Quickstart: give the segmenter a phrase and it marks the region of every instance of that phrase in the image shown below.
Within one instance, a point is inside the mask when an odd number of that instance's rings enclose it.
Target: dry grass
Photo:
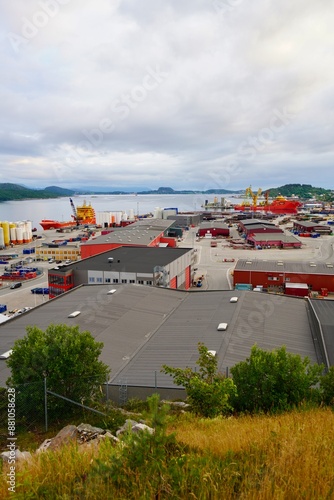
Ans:
[[[187,418],[178,422],[174,429],[179,441],[206,452],[210,451],[217,456],[223,457],[231,451],[238,457],[250,454],[254,460],[260,460],[263,471],[261,484],[256,487],[255,491],[249,491],[247,498],[267,499],[272,498],[291,498],[330,499],[334,498],[334,413],[329,409],[317,409],[312,411],[287,413],[279,416],[244,417],[238,418],[206,420],[202,419],[187,421]]]
[[[278,416],[265,416],[222,419],[199,419],[186,414],[178,417],[168,430],[176,433],[177,441],[190,446],[185,452],[190,459],[185,463],[178,456],[173,465],[180,463],[182,481],[175,492],[172,479],[156,498],[229,499],[334,499],[334,413],[328,409],[318,409],[305,412],[294,412]],[[116,487],[107,475],[107,481],[97,474],[90,474],[97,455],[103,464],[110,464],[117,453],[123,452],[109,444],[97,448],[93,447],[79,453],[77,446],[67,446],[58,451],[35,455],[31,461],[18,464],[16,474],[17,483],[16,494],[11,498],[22,499],[122,499],[152,499],[151,479],[145,469],[124,472],[126,486]],[[8,467],[4,467],[2,480],[0,480],[0,499],[10,497],[5,480]]]

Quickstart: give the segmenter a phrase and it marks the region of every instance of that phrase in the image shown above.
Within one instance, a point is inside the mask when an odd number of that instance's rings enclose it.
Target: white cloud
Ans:
[[[258,185],[264,188],[290,182],[300,182],[334,188],[333,175],[329,170],[333,157],[333,92],[334,68],[332,64],[334,38],[332,29],[334,14],[329,2],[304,0],[274,2],[227,0],[208,1],[144,0],[98,0],[93,3],[87,0],[18,0],[2,6],[0,59],[2,70],[0,151],[3,181],[13,178],[15,166],[15,181],[33,185],[92,185],[145,186],[169,185],[174,188],[226,187],[231,189]],[[275,113],[285,110],[295,117],[273,128]]]

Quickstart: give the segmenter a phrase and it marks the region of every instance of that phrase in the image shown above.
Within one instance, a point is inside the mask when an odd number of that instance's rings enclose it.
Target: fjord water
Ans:
[[[215,196],[220,200],[223,196],[219,194],[190,194],[182,195],[178,194],[164,195],[140,195],[127,194],[125,195],[81,195],[72,197],[75,206],[80,205],[86,200],[87,203],[91,203],[96,212],[108,211],[112,212],[117,211],[123,211],[127,213],[131,210],[140,215],[148,213],[153,213],[157,207],[164,208],[176,207],[181,211],[193,211],[200,210],[206,199],[212,202]],[[72,212],[69,197],[62,197],[64,198],[11,201],[0,203],[0,221],[5,221],[14,222],[26,220],[31,220],[33,227],[42,230],[39,221],[43,219],[51,219],[67,221],[71,219]],[[231,195],[227,195],[225,199],[230,199]],[[239,200],[233,199],[234,204]]]

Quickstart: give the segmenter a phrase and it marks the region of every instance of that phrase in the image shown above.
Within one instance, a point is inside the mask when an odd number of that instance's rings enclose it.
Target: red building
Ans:
[[[204,222],[200,224],[198,232],[199,237],[207,237],[205,236],[211,234],[212,237],[228,237],[229,235],[229,229],[227,224],[215,221],[210,221],[212,222]]]
[[[233,276],[234,284],[251,284],[252,287],[261,286],[265,289],[285,292],[285,283],[303,283],[307,285],[310,291],[316,291],[322,293],[322,289],[326,289],[330,292],[334,292],[334,264],[327,262],[314,262],[310,261],[306,262],[290,261],[276,261],[244,259],[239,259],[235,267]]]

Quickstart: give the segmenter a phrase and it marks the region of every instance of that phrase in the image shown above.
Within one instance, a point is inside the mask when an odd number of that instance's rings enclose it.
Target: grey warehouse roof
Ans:
[[[81,286],[0,325],[0,353],[11,349],[15,340],[25,336],[27,325],[35,325],[44,330],[50,324],[78,325],[81,330],[89,330],[96,339],[104,343],[101,359],[111,367],[111,383],[118,384],[120,379],[125,379],[130,386],[154,386],[155,375],[159,387],[173,387],[172,378],[159,372],[163,364],[182,367],[195,367],[198,356],[197,344],[200,340],[209,348],[217,351],[220,369],[230,367],[249,356],[252,345],[256,343],[262,348],[272,349],[286,344],[288,350],[317,361],[307,314],[308,303],[303,299],[240,291],[206,291],[186,292],[141,285],[89,285]],[[4,360],[0,360],[0,386],[4,385],[9,373]],[[216,331],[220,322],[228,323],[227,332]],[[76,318],[69,318],[69,314],[75,311],[82,311]],[[229,303],[232,296],[239,296],[238,303]],[[117,290],[112,294],[106,293],[111,289]]]
[[[140,247],[130,246],[116,248],[82,260],[60,268],[64,270],[70,269],[77,270],[90,270],[107,271],[111,270],[117,272],[126,270],[128,272],[144,272],[153,273],[153,266],[164,266],[193,250],[189,248]],[[109,258],[113,258],[112,262],[107,261]]]
[[[247,270],[269,272],[288,272],[304,274],[304,273],[313,274],[325,274],[334,275],[334,266],[333,262],[309,261],[295,261],[265,260],[239,259],[236,264],[235,269],[236,271],[243,270]]]
[[[116,228],[108,228],[110,231],[106,234],[101,235],[82,244],[83,245],[93,245],[109,243],[114,243],[138,245],[143,245],[147,246],[150,242],[156,238],[173,224],[174,220],[167,220],[150,218],[137,221],[122,228],[114,227]]]

